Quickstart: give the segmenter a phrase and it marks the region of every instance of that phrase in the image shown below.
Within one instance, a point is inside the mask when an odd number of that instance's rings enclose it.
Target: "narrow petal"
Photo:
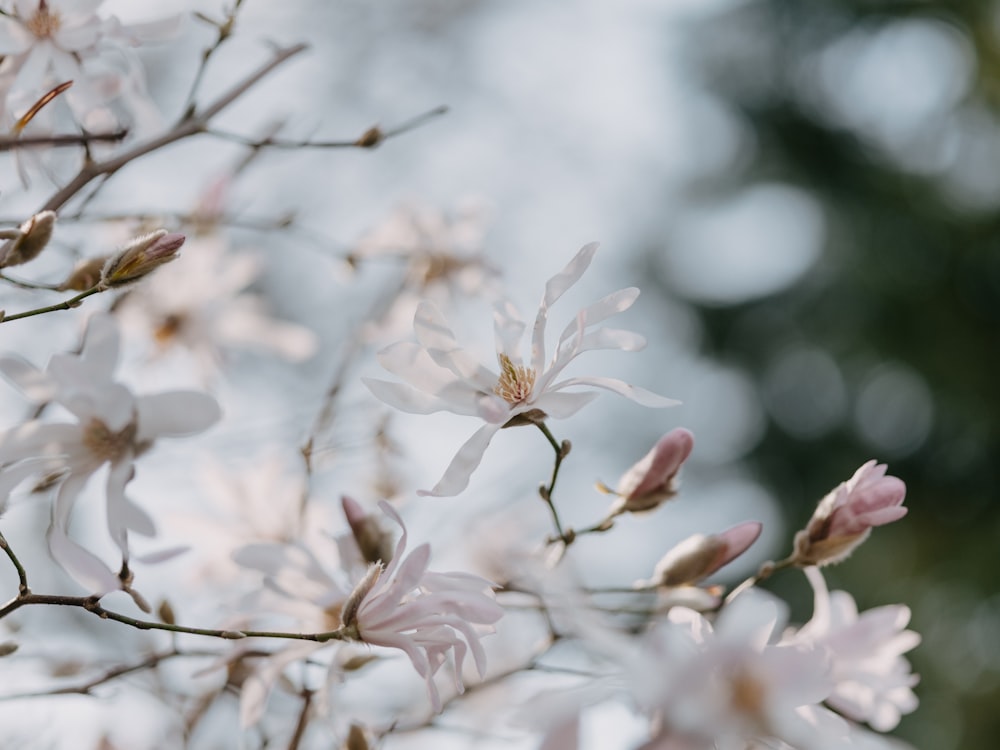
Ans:
[[[480,428],[460,449],[446,470],[440,481],[429,491],[419,490],[417,494],[421,496],[447,497],[456,495],[463,491],[468,485],[471,475],[481,462],[486,449],[496,432],[502,427],[498,424],[487,424]]]
[[[69,538],[61,526],[53,522],[46,535],[51,554],[58,564],[89,593],[100,596],[120,588],[120,582],[116,574],[99,558]]]
[[[548,309],[570,288],[578,281],[589,266],[598,248],[598,243],[590,243],[582,248],[563,270],[547,282],[542,300],[534,324],[532,338],[532,367],[536,372],[540,372],[544,369],[545,355],[545,328],[547,323]]]
[[[475,411],[467,414],[455,410],[455,407],[439,398],[417,390],[409,385],[365,377],[361,380],[376,398],[392,407],[408,413],[419,414],[429,414],[441,411],[452,411],[470,416],[476,415]]]
[[[680,401],[664,397],[637,386],[630,385],[618,379],[598,377],[578,377],[565,380],[551,386],[550,390],[559,390],[574,386],[586,386],[604,389],[621,395],[643,406],[654,408],[661,408],[679,405]]]
[[[497,376],[466,353],[459,345],[443,316],[434,304],[425,301],[419,305],[414,318],[414,329],[418,340],[432,360],[440,366],[446,368],[462,379],[474,384],[476,388],[483,390],[491,390],[497,381]]]
[[[133,478],[134,470],[130,454],[127,458],[112,463],[107,480],[106,519],[109,534],[122,553],[123,560],[128,560],[129,554],[128,544],[127,501],[124,494],[126,485]]]
[[[530,406],[540,409],[553,419],[565,419],[576,413],[587,404],[597,398],[600,394],[594,391],[574,393],[549,392],[545,393]]]
[[[0,373],[28,399],[36,404],[52,400],[56,393],[56,385],[49,376],[36,368],[25,360],[13,355],[0,356]]]
[[[521,318],[515,306],[510,301],[506,300],[497,304],[494,308],[494,326],[497,355],[506,355],[516,364],[522,364],[521,347],[526,324]]]
[[[222,413],[218,403],[214,398],[204,393],[192,391],[173,391],[165,393],[143,396],[136,399],[136,408],[138,415],[138,441],[144,441],[163,436],[178,437],[200,433],[216,423],[221,417]]]
[[[589,328],[613,316],[629,309],[639,296],[640,290],[635,287],[629,287],[614,292],[585,308],[578,314],[578,318],[582,318],[584,329]],[[560,345],[576,332],[577,324],[574,320],[564,330],[559,340]]]

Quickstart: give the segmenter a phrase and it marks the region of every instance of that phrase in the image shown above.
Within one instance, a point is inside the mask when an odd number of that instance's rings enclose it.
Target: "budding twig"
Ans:
[[[26,571],[16,555],[3,535],[0,531],[0,547],[5,553],[13,565],[17,573],[19,580],[19,596],[24,596],[31,593],[27,583]]]
[[[575,535],[572,530],[564,531],[556,508],[553,501],[552,496],[562,462],[569,453],[571,448],[570,442],[564,440],[561,444],[557,441],[543,421],[533,422],[541,431],[555,451],[555,460],[550,481],[548,485],[539,486],[539,494],[548,506],[553,519],[554,525],[558,536],[550,541],[563,541],[567,546],[573,542]]]
[[[56,311],[72,309],[79,306],[84,299],[98,293],[105,291],[107,287],[101,285],[97,285],[71,298],[55,304],[11,315],[0,315],[0,323],[3,323]]]

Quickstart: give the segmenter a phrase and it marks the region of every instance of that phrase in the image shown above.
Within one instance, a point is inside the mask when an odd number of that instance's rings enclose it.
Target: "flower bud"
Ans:
[[[905,484],[897,477],[885,475],[887,466],[870,460],[858,469],[850,480],[841,484],[821,500],[805,529],[796,533],[792,558],[798,566],[825,565],[842,561],[869,536],[873,527],[896,521],[906,515],[907,509],[902,506],[905,496]]]
[[[71,290],[76,291],[85,291],[94,287],[101,281],[103,269],[108,260],[108,256],[98,256],[80,260],[66,279],[60,284],[59,291]]]
[[[660,586],[678,586],[695,584],[712,574],[747,550],[758,538],[762,529],[762,523],[754,521],[746,521],[718,534],[707,535],[699,534],[692,535],[669,550],[656,565],[651,583]]]
[[[376,519],[366,512],[358,502],[347,496],[342,496],[341,500],[344,513],[363,560],[368,563],[375,563],[379,562],[386,564],[390,563],[393,554],[392,535],[380,527]]]
[[[178,233],[168,233],[163,228],[152,233],[135,238],[128,243],[107,261],[102,271],[102,280],[108,287],[119,286],[133,282],[143,277],[159,266],[174,259],[178,250],[185,241],[185,236]]]
[[[344,628],[358,630],[358,611],[362,602],[378,581],[384,569],[382,563],[375,563],[370,565],[364,577],[350,594],[345,602],[341,611],[341,623]]]
[[[608,515],[616,515],[626,512],[636,512],[652,510],[676,494],[678,487],[677,476],[682,464],[689,456],[693,448],[693,433],[683,428],[676,428],[662,437],[650,451],[620,478],[616,492],[619,498]]]
[[[37,257],[50,241],[56,220],[56,214],[52,211],[43,211],[30,218],[21,225],[17,231],[17,235],[0,246],[0,268],[23,264]]]

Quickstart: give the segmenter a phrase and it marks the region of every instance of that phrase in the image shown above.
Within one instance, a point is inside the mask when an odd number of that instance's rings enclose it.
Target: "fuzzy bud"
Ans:
[[[695,534],[682,541],[665,554],[655,567],[651,583],[660,586],[678,586],[695,584],[712,574],[747,550],[758,538],[762,529],[762,524],[755,521],[747,521],[720,533],[711,535]]]
[[[870,535],[872,528],[895,521],[906,515],[907,509],[901,505],[905,498],[905,484],[897,477],[884,475],[888,467],[871,460],[859,468],[850,480],[841,484],[821,500],[805,529],[796,533],[792,560],[799,566],[834,564],[843,560]]]
[[[56,214],[52,211],[43,211],[33,216],[23,223],[16,232],[16,236],[4,243],[0,248],[0,268],[19,265],[23,264],[37,257],[50,241],[56,220]]]
[[[676,428],[662,437],[650,451],[620,478],[617,490],[613,492],[620,497],[610,511],[610,515],[617,515],[626,512],[638,512],[652,510],[675,495],[678,489],[677,476],[682,465],[693,449],[693,433],[683,428]]]
[[[365,576],[350,594],[345,602],[341,612],[341,621],[344,628],[357,630],[358,624],[357,620],[358,610],[362,602],[378,581],[384,569],[382,564],[376,563],[370,566]]]
[[[159,266],[176,258],[177,252],[185,240],[185,236],[178,233],[168,233],[163,228],[154,232],[133,239],[107,261],[102,270],[102,282],[110,287],[119,286],[139,280]]]
[[[350,528],[363,560],[368,563],[380,563],[387,564],[391,561],[393,553],[392,535],[380,527],[376,519],[366,512],[358,502],[347,496],[342,496],[342,507]]]
[[[99,256],[80,260],[66,279],[60,284],[59,291],[85,291],[98,285],[101,280],[103,269],[108,260],[108,256]]]

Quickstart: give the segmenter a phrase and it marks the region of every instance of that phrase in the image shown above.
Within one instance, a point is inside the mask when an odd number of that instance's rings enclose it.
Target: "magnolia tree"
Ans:
[[[605,324],[637,302],[638,288],[621,288],[571,314],[555,308],[592,265],[610,264],[593,243],[565,255],[555,276],[533,282],[542,292],[537,311],[526,319],[505,295],[505,279],[481,253],[484,207],[471,204],[450,217],[424,208],[400,209],[343,254],[348,283],[372,264],[394,263],[402,271],[380,290],[339,282],[332,314],[375,296],[367,315],[336,341],[273,314],[262,291],[262,260],[233,246],[231,231],[241,222],[263,233],[295,230],[293,219],[255,221],[229,213],[227,193],[253,155],[270,151],[373,148],[443,113],[443,108],[339,142],[258,137],[220,130],[216,119],[304,48],[263,49],[257,67],[212,99],[201,95],[201,78],[231,35],[240,2],[222,18],[201,17],[217,37],[202,56],[182,110],[170,125],[149,96],[135,46],[176,31],[173,20],[132,28],[101,12],[99,0],[16,0],[4,3],[0,20],[0,107],[10,133],[1,141],[25,187],[0,197],[8,208],[43,189],[48,196],[2,228],[3,329],[33,324],[30,352],[7,350],[0,359],[0,372],[29,408],[26,419],[11,417],[0,433],[0,521],[5,603],[0,606],[1,703],[4,747],[403,747],[446,742],[565,750],[580,747],[692,750],[762,748],[887,748],[898,744],[884,735],[917,706],[906,652],[917,644],[904,604],[860,612],[849,592],[828,590],[821,568],[844,561],[879,526],[903,518],[904,483],[871,459],[818,503],[810,521],[788,541],[788,554],[732,589],[707,580],[754,545],[763,528],[757,520],[698,533],[668,549],[646,579],[596,586],[573,558],[582,537],[598,543],[639,528],[621,520],[637,514],[684,514],[679,476],[696,440],[683,426],[669,430],[611,486],[596,486],[611,500],[589,523],[570,526],[556,482],[566,473],[591,471],[573,462],[591,432],[560,440],[558,422],[577,414],[602,394],[634,402],[629,417],[610,428],[623,437],[643,419],[662,425],[676,401],[619,379],[587,374],[584,353],[642,350],[643,336]],[[294,443],[245,434],[239,450],[252,464],[198,441],[197,457],[175,447],[225,429],[235,386],[232,351],[296,364],[334,347],[325,388],[312,391]],[[248,155],[223,179],[208,173],[189,213],[101,215],[99,191],[120,172],[140,174],[146,157],[195,135],[242,143]],[[546,532],[527,519],[495,522],[481,544],[447,524],[422,522],[462,494],[465,509],[480,502],[468,488],[491,444],[505,429],[551,449],[551,464],[531,501],[548,519]],[[395,411],[424,415],[442,411],[465,417],[471,431],[429,490],[412,486],[399,466],[411,451],[390,430]],[[374,466],[375,481],[331,490],[323,455],[352,408]],[[815,593],[811,619],[789,623],[786,604],[756,585],[779,570],[800,569]],[[462,347],[447,319],[470,297],[492,301],[492,321],[463,314],[464,329],[495,340],[495,361]],[[153,492],[136,480],[163,441],[180,466]],[[87,723],[96,733],[64,732],[30,717],[93,715],[105,701],[118,708]],[[525,494],[516,480],[491,490],[518,508]],[[155,542],[158,524],[173,528],[165,542]],[[282,448],[298,454],[296,465],[280,459]],[[143,387],[173,380],[186,387]]]

